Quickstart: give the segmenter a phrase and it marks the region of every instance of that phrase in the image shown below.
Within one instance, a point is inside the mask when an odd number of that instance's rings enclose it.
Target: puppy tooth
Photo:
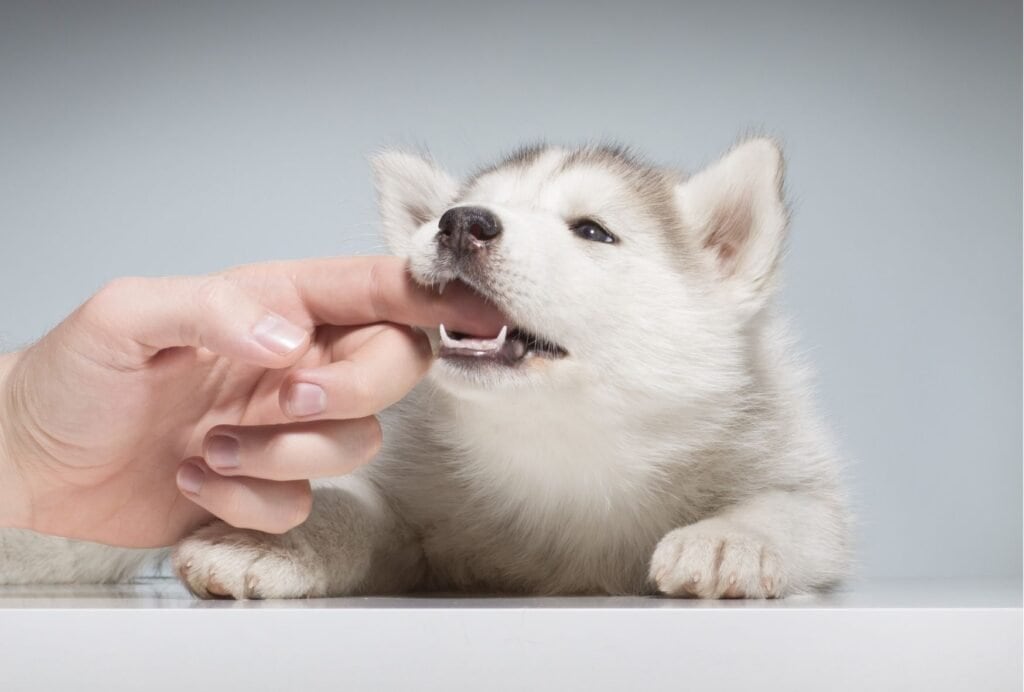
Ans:
[[[444,325],[442,323],[439,328],[440,332],[440,338],[443,345],[449,347],[457,347],[457,342],[450,337],[447,332]]]

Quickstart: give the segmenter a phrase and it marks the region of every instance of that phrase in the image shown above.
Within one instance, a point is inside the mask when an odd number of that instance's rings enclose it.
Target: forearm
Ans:
[[[23,480],[18,470],[12,449],[11,424],[17,412],[13,410],[12,398],[10,394],[10,376],[20,353],[0,354],[0,528],[23,527],[27,526],[28,502],[24,492]]]

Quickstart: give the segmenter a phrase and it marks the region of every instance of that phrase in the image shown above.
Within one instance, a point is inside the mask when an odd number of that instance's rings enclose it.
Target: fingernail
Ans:
[[[309,383],[295,383],[290,390],[286,402],[287,411],[291,416],[300,417],[313,415],[323,412],[326,408],[326,393],[320,386]]]
[[[268,314],[261,319],[252,330],[253,337],[260,345],[278,355],[287,355],[302,345],[308,335],[307,331],[275,314]]]
[[[179,489],[188,494],[194,495],[198,495],[204,482],[205,476],[203,470],[194,464],[190,463],[186,463],[181,466],[177,473],[177,482]]]
[[[237,438],[227,435],[219,434],[210,438],[207,444],[206,461],[211,467],[222,469],[231,469],[239,466],[239,456],[240,444]]]

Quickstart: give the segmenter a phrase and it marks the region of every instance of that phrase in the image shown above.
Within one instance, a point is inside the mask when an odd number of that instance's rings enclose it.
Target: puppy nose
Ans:
[[[483,249],[501,234],[501,223],[495,214],[483,207],[461,206],[450,209],[444,213],[439,221],[439,231],[437,238],[440,244],[460,253],[477,251]]]

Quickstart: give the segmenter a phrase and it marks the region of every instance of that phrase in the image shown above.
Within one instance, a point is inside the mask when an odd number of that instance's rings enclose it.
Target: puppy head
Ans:
[[[617,404],[628,403],[631,391],[649,402],[664,397],[700,401],[739,386],[750,325],[772,296],[787,218],[781,195],[783,164],[778,147],[771,140],[755,139],[740,143],[719,160],[691,177],[645,164],[621,149],[602,147],[564,148],[543,146],[524,149],[460,183],[425,158],[404,152],[386,151],[373,159],[385,237],[394,253],[407,257],[415,280],[440,289],[449,281],[462,281],[496,304],[510,320],[499,335],[430,334],[440,357],[431,372],[437,383],[457,395],[483,397],[516,390],[602,388]]]

